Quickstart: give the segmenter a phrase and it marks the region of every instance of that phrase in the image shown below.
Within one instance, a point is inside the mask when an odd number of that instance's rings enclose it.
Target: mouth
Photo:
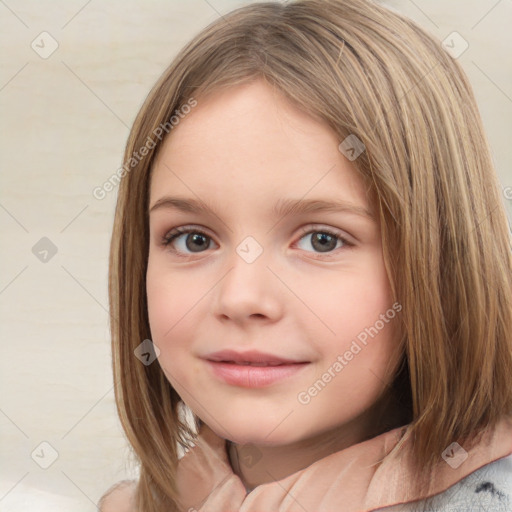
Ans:
[[[205,359],[214,377],[230,385],[249,388],[255,388],[266,387],[296,375],[311,363],[309,361],[295,360],[258,352],[254,352],[237,353],[233,351],[223,351],[208,355]]]
[[[266,362],[259,362],[241,361],[237,362],[237,361],[222,360],[220,361],[213,361],[211,362],[216,362],[236,365],[245,366],[265,367],[272,366],[272,367],[277,366],[282,366],[287,365],[292,363],[288,363]],[[301,363],[296,363],[299,364],[303,364]]]
[[[278,366],[288,364],[293,364],[309,362],[304,360],[288,358],[268,353],[253,351],[239,352],[232,350],[224,350],[212,353],[206,356],[205,359],[215,362],[221,362],[229,364],[260,366]]]

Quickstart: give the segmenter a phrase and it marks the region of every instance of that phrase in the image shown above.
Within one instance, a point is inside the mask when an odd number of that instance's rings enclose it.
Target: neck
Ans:
[[[249,492],[259,485],[280,480],[311,465],[318,460],[394,428],[401,426],[400,420],[389,406],[389,402],[384,401],[350,422],[299,441],[284,445],[275,446],[249,445],[239,445],[229,442],[227,448],[233,472],[237,474]]]
[[[229,456],[234,473],[239,476],[248,492],[252,491],[257,486],[270,482],[280,480],[298,471],[307,467],[316,461],[357,442],[349,435],[334,430],[299,442],[285,445],[273,446],[238,445],[230,443],[228,450]]]

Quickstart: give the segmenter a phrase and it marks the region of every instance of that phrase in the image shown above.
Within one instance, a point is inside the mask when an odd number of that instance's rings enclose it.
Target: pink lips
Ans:
[[[205,358],[214,375],[229,384],[248,388],[263,387],[270,385],[287,377],[294,375],[310,363],[307,361],[298,361],[257,351],[239,352],[228,350],[208,354]]]

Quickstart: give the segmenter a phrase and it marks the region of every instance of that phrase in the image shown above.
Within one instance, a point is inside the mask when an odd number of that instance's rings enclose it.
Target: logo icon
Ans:
[[[356,160],[366,149],[364,144],[356,135],[352,134],[345,138],[338,148],[341,153],[350,161]]]
[[[59,46],[58,42],[47,31],[43,31],[32,41],[31,46],[34,51],[43,59],[47,59],[56,51]]]
[[[460,33],[454,31],[444,39],[442,43],[442,47],[455,59],[459,58],[469,47],[469,43],[462,37]]]
[[[250,444],[247,444],[240,447],[238,454],[241,465],[242,464],[248,468],[252,468],[262,457],[261,452],[255,446]]]
[[[58,250],[51,240],[46,237],[42,237],[32,248],[32,252],[41,262],[46,263],[56,254]]]
[[[53,447],[49,442],[43,441],[35,448],[31,454],[32,459],[43,469],[49,468],[57,459],[59,455],[57,451]]]
[[[150,339],[146,339],[139,345],[137,347],[134,351],[135,356],[146,366],[149,366],[160,354],[160,350]]]
[[[456,469],[468,458],[468,454],[465,449],[456,442],[453,442],[446,448],[442,454],[442,458],[454,469]]]
[[[236,251],[239,255],[245,261],[249,264],[253,262],[262,254],[263,250],[262,246],[251,236],[248,236],[238,245]]]

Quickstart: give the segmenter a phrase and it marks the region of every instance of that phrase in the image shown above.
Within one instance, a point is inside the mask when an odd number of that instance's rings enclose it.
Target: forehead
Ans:
[[[204,98],[197,98],[197,106],[181,120],[165,140],[152,169],[151,188],[151,205],[162,193],[177,192],[188,195],[207,196],[222,203],[229,197],[234,198],[242,194],[246,197],[276,200],[283,196],[303,197],[311,191],[315,196],[327,194],[366,203],[366,194],[361,178],[351,163],[338,149],[340,142],[337,136],[328,126],[303,112],[262,80],[214,92]]]

